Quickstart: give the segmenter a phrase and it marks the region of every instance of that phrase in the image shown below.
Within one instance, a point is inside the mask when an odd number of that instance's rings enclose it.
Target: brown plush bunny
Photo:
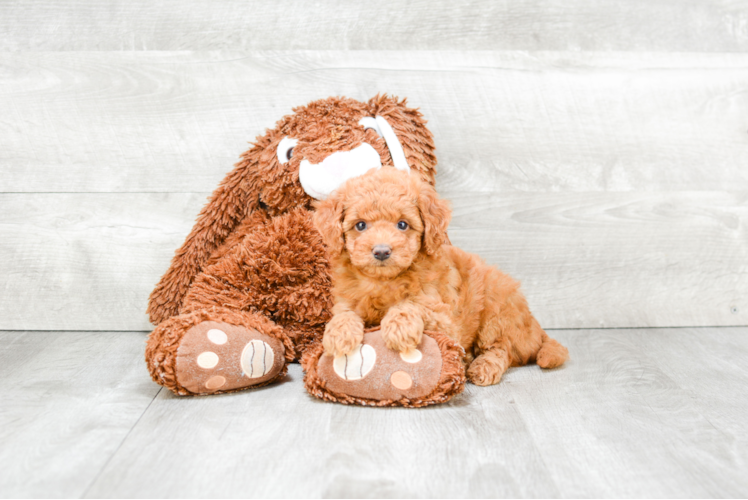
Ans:
[[[268,384],[285,374],[288,363],[309,352],[303,368],[314,375],[306,385],[316,396],[348,403],[417,406],[445,401],[463,389],[464,377],[454,368],[460,364],[459,347],[432,333],[437,350],[426,360],[430,369],[443,375],[422,381],[430,387],[416,399],[392,392],[392,387],[367,392],[365,397],[349,397],[350,387],[356,393],[356,380],[346,372],[321,377],[315,368],[322,354],[318,347],[332,308],[330,272],[323,241],[312,222],[314,200],[321,200],[346,180],[374,168],[410,169],[433,185],[436,165],[433,141],[420,112],[393,97],[378,95],[366,103],[342,97],[323,99],[295,109],[259,138],[213,193],[167,271],[149,298],[148,313],[156,328],[147,339],[146,361],[153,380],[180,395],[224,393]],[[380,352],[379,360],[389,359],[390,353]]]

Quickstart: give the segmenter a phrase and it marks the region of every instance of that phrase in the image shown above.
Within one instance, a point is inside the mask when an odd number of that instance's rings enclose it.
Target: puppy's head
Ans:
[[[367,276],[387,279],[395,277],[410,266],[421,251],[433,256],[446,240],[446,232],[451,214],[448,203],[438,197],[434,189],[415,175],[389,168],[383,168],[349,180],[318,205],[314,218],[315,224],[322,236],[333,261],[345,256],[354,267]]]

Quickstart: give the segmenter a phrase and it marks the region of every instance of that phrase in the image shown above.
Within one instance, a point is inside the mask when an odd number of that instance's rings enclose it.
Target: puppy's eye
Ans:
[[[280,164],[285,164],[292,158],[293,150],[295,146],[298,142],[298,140],[293,138],[288,137],[284,137],[279,143],[277,147],[277,158]]]
[[[408,223],[404,221],[399,221],[397,224],[397,228],[402,231],[404,231],[408,229],[409,227]]]
[[[359,221],[355,226],[356,230],[360,232],[365,230],[367,227],[367,226],[366,222],[362,221]]]

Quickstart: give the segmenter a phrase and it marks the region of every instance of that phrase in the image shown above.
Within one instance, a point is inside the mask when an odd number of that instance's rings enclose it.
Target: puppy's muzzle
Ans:
[[[392,252],[391,246],[387,245],[380,244],[373,247],[372,252],[373,256],[378,260],[383,261],[389,258]]]

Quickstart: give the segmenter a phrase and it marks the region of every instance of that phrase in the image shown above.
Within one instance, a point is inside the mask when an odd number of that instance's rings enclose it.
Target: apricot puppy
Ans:
[[[446,243],[446,232],[451,214],[448,203],[438,197],[432,186],[407,173],[390,168],[382,168],[349,180],[318,205],[314,221],[327,246],[333,273],[334,316],[327,325],[323,338],[324,352],[336,356],[348,353],[361,343],[365,327],[380,325],[383,339],[388,347],[397,351],[407,351],[417,346],[425,329],[442,332],[461,344],[466,353],[467,376],[476,385],[497,384],[508,367],[534,362],[544,368],[558,367],[569,357],[567,349],[547,335],[532,315],[517,282],[497,269],[487,265],[478,257]]]

